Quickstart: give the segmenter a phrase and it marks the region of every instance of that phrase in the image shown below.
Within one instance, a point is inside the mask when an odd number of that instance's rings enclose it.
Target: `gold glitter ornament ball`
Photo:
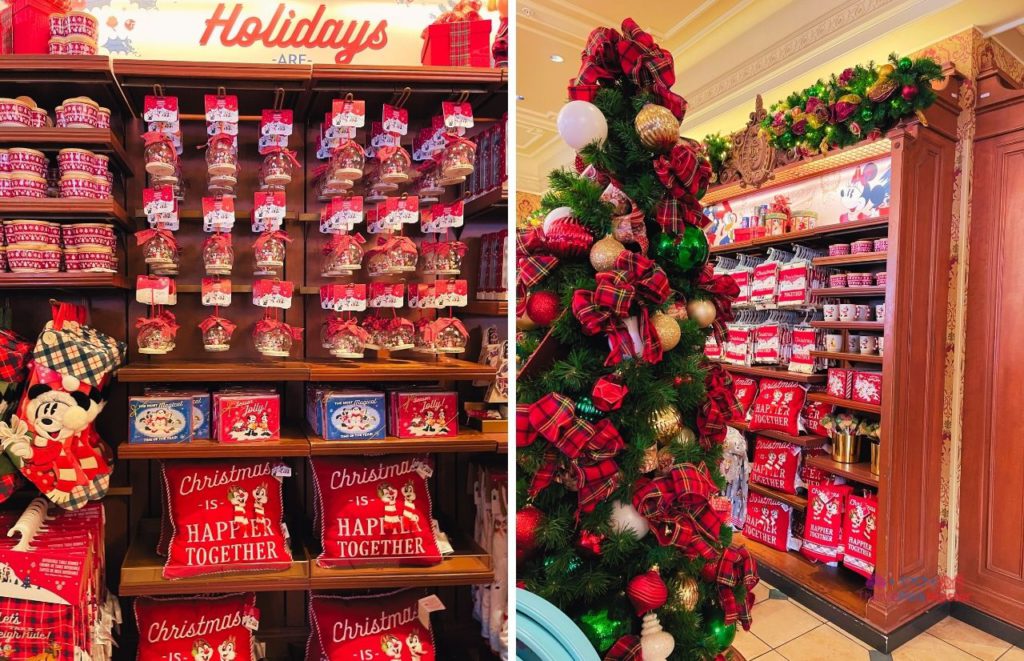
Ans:
[[[642,144],[649,149],[656,152],[667,152],[675,145],[679,137],[679,122],[669,109],[656,104],[647,104],[640,110],[635,119],[634,125]]]
[[[683,426],[681,413],[675,406],[669,405],[655,411],[650,418],[650,423],[653,430],[658,441],[663,443],[668,441],[681,432]]]
[[[700,327],[705,328],[711,326],[714,322],[717,315],[715,307],[711,301],[704,299],[692,299],[687,304],[687,311],[689,318],[695,320]]]
[[[678,590],[674,596],[675,603],[678,607],[687,612],[694,611],[698,603],[700,594],[697,582],[693,577],[687,576],[682,579]]]
[[[650,321],[662,347],[663,351],[670,351],[677,346],[681,338],[681,330],[678,321],[669,315],[664,313],[658,312],[652,316]]]
[[[608,271],[612,269],[618,256],[626,248],[623,244],[609,234],[602,239],[594,243],[590,251],[589,258],[591,263],[595,270],[599,272]]]

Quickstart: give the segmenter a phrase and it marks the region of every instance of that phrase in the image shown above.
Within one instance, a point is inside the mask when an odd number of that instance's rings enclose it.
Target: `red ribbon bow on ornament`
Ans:
[[[449,327],[455,327],[464,337],[468,337],[468,332],[464,325],[458,318],[452,317],[440,317],[424,328],[423,332],[424,340],[430,344],[433,344],[440,332]]]
[[[178,245],[173,235],[170,231],[162,229],[145,229],[135,233],[135,237],[139,246],[144,245],[151,240],[160,237],[166,240],[174,250],[178,250]]]
[[[198,325],[203,334],[215,325],[220,325],[225,331],[230,338],[237,326],[235,323],[227,319],[215,315],[211,315],[203,320]]]
[[[653,167],[658,178],[674,198],[696,201],[700,192],[706,190],[711,176],[711,165],[700,151],[700,147],[691,141],[681,141],[674,146],[668,156],[658,156],[654,161]]]
[[[714,545],[718,542],[722,518],[711,506],[709,501],[718,491],[704,464],[685,463],[673,467],[668,475],[651,478],[641,478],[639,485],[633,496],[633,505],[651,524],[651,531],[662,546],[677,546],[692,557],[699,556],[707,560],[718,560],[719,554]]]
[[[396,251],[404,253],[410,253],[417,254],[417,249],[415,243],[408,237],[400,235],[390,235],[383,239],[384,235],[378,235],[378,241],[374,251],[385,252],[389,252]]]
[[[355,337],[365,344],[369,340],[370,335],[358,322],[355,318],[342,319],[341,317],[333,316],[326,320],[328,338],[333,338],[336,334],[344,332]]]
[[[296,152],[280,146],[274,146],[267,149],[264,154],[268,155],[278,153],[283,153],[293,164],[297,168],[301,169],[301,165],[297,158]]]
[[[293,327],[288,324],[273,318],[265,317],[256,322],[253,329],[254,335],[280,329],[291,336],[294,341],[302,341],[302,336],[303,328],[299,327]]]
[[[718,559],[707,563],[703,569],[703,578],[708,582],[715,583],[718,588],[718,594],[724,614],[724,622],[727,626],[739,621],[745,630],[750,629],[752,619],[751,611],[755,598],[753,590],[759,581],[756,563],[744,546],[733,545],[725,549]],[[744,601],[736,602],[734,588],[741,581],[747,589]]]
[[[204,243],[207,244],[220,247],[230,247],[232,243],[232,237],[230,233],[222,232],[216,232],[209,235]]]
[[[589,513],[618,487],[619,469],[614,457],[626,446],[615,426],[606,417],[593,425],[575,415],[575,402],[569,397],[556,393],[550,393],[528,407],[517,407],[517,447],[529,446],[540,436],[566,457],[573,472],[578,491],[577,519],[581,513]],[[535,474],[529,493],[534,497],[553,482],[562,464],[555,452],[550,451],[545,454],[545,465]]]
[[[638,357],[624,320],[631,315],[631,309],[634,303],[644,303],[656,306],[664,304],[670,293],[668,277],[653,261],[641,255],[624,250],[616,260],[614,270],[596,274],[597,286],[594,291],[576,290],[573,295],[572,308],[586,335],[595,335],[601,332],[608,333],[611,349],[605,362],[606,366],[618,364],[622,359]],[[662,359],[661,345],[649,322],[649,309],[641,304],[639,312],[639,334],[643,347],[641,357],[648,362],[657,363]]]
[[[292,241],[285,231],[281,230],[275,230],[262,233],[258,236],[254,242],[254,249],[262,249],[269,240],[278,240],[287,243]]]
[[[173,338],[179,327],[176,321],[175,315],[169,311],[165,310],[152,317],[145,317],[137,319],[135,324],[136,328],[155,327],[167,332]]]
[[[617,45],[622,71],[639,87],[650,91],[658,97],[660,104],[666,107],[682,122],[687,106],[685,98],[669,90],[675,82],[674,62],[670,52],[659,47],[651,35],[641,29],[631,17],[622,22],[622,36]]]
[[[158,131],[151,131],[145,133],[141,136],[144,142],[144,146],[147,147],[159,143],[164,143],[169,147],[172,158],[172,163],[176,164],[178,160],[178,154],[173,142],[165,133]]]
[[[458,144],[465,144],[470,146],[472,150],[471,153],[474,153],[476,148],[476,142],[458,134],[450,133],[443,133],[447,148]]]
[[[350,247],[354,244],[362,246],[365,242],[365,238],[361,235],[357,233],[353,234],[341,233],[343,234],[334,234],[324,247],[322,252],[326,255],[330,254],[336,251],[348,251]]]
[[[679,234],[683,232],[686,224],[702,228],[706,227],[711,221],[701,211],[701,206],[696,200],[688,199],[677,199],[670,197],[665,197],[659,203],[655,211],[657,221],[664,231],[674,234]]]
[[[209,137],[206,145],[199,145],[197,149],[208,148],[212,148],[217,142],[224,142],[234,146],[234,137],[226,133],[218,132]]]
[[[377,152],[377,157],[382,163],[387,161],[394,157],[398,156],[405,163],[407,168],[411,162],[408,152],[402,146],[386,146],[381,148]],[[401,156],[397,155],[401,152]]]
[[[727,432],[727,423],[733,419],[742,418],[743,412],[734,394],[732,380],[728,373],[721,365],[709,363],[706,369],[705,384],[707,396],[698,412],[697,423],[700,444],[706,450],[723,443]]]

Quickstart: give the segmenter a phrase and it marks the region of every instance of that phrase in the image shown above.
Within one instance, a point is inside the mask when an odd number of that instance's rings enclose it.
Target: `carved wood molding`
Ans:
[[[770,144],[768,136],[760,129],[761,122],[767,115],[761,95],[756,95],[755,107],[745,128],[730,135],[731,149],[722,169],[718,183],[722,184],[739,183],[742,187],[759,188],[773,178],[773,171],[776,167],[797,161],[800,157],[796,150],[783,150],[775,148]]]

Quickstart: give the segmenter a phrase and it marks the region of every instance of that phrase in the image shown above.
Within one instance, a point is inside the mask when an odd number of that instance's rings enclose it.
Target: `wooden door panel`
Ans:
[[[1024,626],[1024,445],[1018,431],[1024,423],[1024,275],[1024,233],[1020,224],[1024,214],[1024,129],[977,143],[971,228],[964,389],[960,530],[959,599],[1019,626]]]

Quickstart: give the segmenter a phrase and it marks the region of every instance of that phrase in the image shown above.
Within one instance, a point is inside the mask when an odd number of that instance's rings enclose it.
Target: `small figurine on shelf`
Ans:
[[[230,275],[232,270],[234,254],[233,252],[231,234],[229,233],[215,232],[206,239],[203,246],[203,261],[206,274],[211,275]]]
[[[149,229],[136,232],[135,236],[138,243],[142,248],[145,263],[155,267],[176,266],[178,262],[178,245],[172,234],[168,230],[158,229]]]
[[[286,232],[279,230],[262,232],[262,234],[254,241],[255,275],[273,275],[284,266],[286,243],[291,241]]]
[[[143,354],[156,355],[167,354],[175,348],[175,337],[178,327],[174,314],[169,311],[164,310],[151,317],[144,317],[137,319],[136,324],[138,331],[137,341],[139,353]]]
[[[390,146],[382,148],[376,153],[380,161],[379,176],[381,183],[398,185],[410,181],[409,170],[411,166],[411,158],[406,150],[400,146]]]
[[[458,183],[465,180],[467,176],[473,173],[476,148],[476,143],[464,137],[448,133],[444,136],[447,144],[444,151],[440,167],[442,180],[446,182]]]
[[[331,240],[324,246],[324,261],[322,265],[322,276],[329,277],[351,275],[353,271],[360,269],[363,255],[362,245],[366,240],[359,234],[338,234],[332,236]]]
[[[177,155],[172,141],[162,132],[153,131],[143,134],[145,171],[155,177],[170,177],[174,175],[177,169]]]
[[[329,348],[329,352],[335,357],[352,359],[363,358],[365,347],[369,338],[369,333],[359,325],[355,318],[343,319],[339,317],[331,317],[326,322]]]
[[[433,322],[434,341],[437,353],[460,353],[465,352],[469,337],[468,332],[460,320],[454,317],[442,317]]]
[[[203,345],[206,352],[221,352],[229,350],[231,337],[237,325],[224,318],[218,316],[215,314],[208,317],[198,324],[202,334]]]
[[[331,176],[341,180],[354,181],[363,177],[365,164],[365,157],[363,147],[351,139],[344,139],[333,151],[330,163]]]
[[[294,341],[301,341],[302,328],[293,327],[270,316],[268,311],[268,316],[257,322],[254,328],[254,343],[258,352],[269,357],[288,357]]]
[[[283,147],[270,147],[263,163],[260,173],[261,189],[266,190],[283,190],[292,180],[292,173],[294,168],[302,169],[294,152]]]

